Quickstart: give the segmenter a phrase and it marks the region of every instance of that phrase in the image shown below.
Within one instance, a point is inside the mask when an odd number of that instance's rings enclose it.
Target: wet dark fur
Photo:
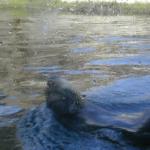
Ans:
[[[65,80],[57,77],[52,77],[48,79],[46,91],[46,98],[47,106],[52,109],[55,114],[59,116],[69,116],[76,115],[82,107],[83,105],[83,100],[82,98],[77,91],[75,91],[71,85]]]

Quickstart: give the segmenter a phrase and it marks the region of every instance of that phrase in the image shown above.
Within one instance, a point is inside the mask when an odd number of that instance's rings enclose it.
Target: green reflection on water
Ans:
[[[125,77],[130,76],[145,75],[150,73],[149,67],[142,65],[137,66],[135,65],[118,65],[114,66],[104,65],[88,65],[88,62],[99,59],[99,60],[115,58],[115,59],[124,57],[140,55],[141,53],[146,55],[149,54],[149,49],[144,49],[134,48],[132,44],[140,44],[144,45],[149,42],[150,29],[149,29],[150,19],[146,17],[122,16],[111,17],[111,16],[103,17],[105,16],[83,16],[61,15],[59,16],[54,13],[53,14],[49,11],[32,11],[24,9],[13,9],[9,10],[0,10],[0,88],[9,97],[1,101],[7,104],[12,105],[19,105],[24,108],[28,108],[39,104],[44,101],[44,90],[47,76],[52,74],[61,76],[70,79],[73,83],[76,86],[82,91],[94,86],[101,86],[109,84],[113,81]],[[11,136],[15,137],[15,128],[2,128],[0,131],[0,142],[0,149],[7,149],[12,144],[15,146],[15,139]],[[90,51],[86,53],[81,52],[75,53],[71,49],[82,49],[86,47],[90,47],[94,48],[94,51]],[[50,68],[56,65],[56,69],[52,69]],[[9,146],[8,142],[11,143]],[[28,70],[27,68],[32,68]]]
[[[16,128],[14,127],[2,127],[4,128],[0,128],[0,149],[3,150],[21,150],[21,147],[16,138],[15,139],[16,133]]]
[[[140,55],[141,53],[145,54],[149,51],[146,49],[141,50],[138,46],[134,48],[133,45],[143,44],[143,46],[149,42],[149,36],[150,32],[149,27],[150,19],[145,17],[125,16],[118,16],[114,17],[110,16],[82,16],[62,15],[58,15],[49,11],[33,11],[22,9],[13,9],[2,11],[1,9],[0,18],[1,25],[0,30],[0,82],[0,88],[8,95],[17,97],[14,99],[6,99],[5,102],[9,104],[18,104],[24,107],[29,106],[30,108],[31,102],[38,104],[38,101],[42,101],[46,79],[45,75],[57,74],[73,80],[75,84],[79,89],[84,90],[96,85],[105,85],[123,76],[145,74],[149,73],[147,66],[123,65],[110,66],[104,65],[98,66],[88,64],[91,60],[117,58]],[[81,52],[75,53],[72,49],[87,50],[83,48],[89,48],[90,46],[95,51],[88,51],[85,53]],[[51,70],[47,68],[58,65],[58,70]],[[77,74],[72,74],[71,70],[79,71],[84,72]],[[40,67],[45,67],[44,71],[39,69],[34,70],[34,68]],[[33,70],[27,71],[25,67],[32,67]],[[96,78],[96,83],[92,80]],[[82,79],[83,84],[79,84]],[[85,73],[87,69],[89,73]],[[97,71],[100,73],[95,74]]]
[[[21,9],[13,9],[12,12],[12,16],[17,17],[15,18],[20,17],[24,17],[28,15],[28,10],[24,8],[19,8]]]

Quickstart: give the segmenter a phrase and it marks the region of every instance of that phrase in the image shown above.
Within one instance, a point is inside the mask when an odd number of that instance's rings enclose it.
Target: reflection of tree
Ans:
[[[28,42],[28,38],[26,34],[26,28],[24,28],[24,23],[25,19],[21,18],[19,18],[15,16],[12,20],[10,18],[9,23],[9,32],[6,36],[6,43],[5,48],[7,52],[3,52],[2,50],[2,54],[5,53],[7,53],[6,54],[5,58],[2,58],[2,63],[0,66],[1,70],[0,75],[1,79],[4,79],[0,82],[3,83],[0,88],[4,88],[4,90],[10,93],[15,91],[12,89],[19,89],[21,85],[20,86],[20,82],[26,78],[24,73],[22,72],[24,64],[28,64],[28,60],[29,58],[32,54],[30,48],[29,50]],[[5,33],[7,32],[6,30]],[[8,82],[5,82],[6,81]]]
[[[15,49],[12,54],[12,58],[14,59],[12,59],[14,66],[17,65],[19,66],[17,67],[24,65],[22,64],[26,64],[28,62],[27,58],[30,57],[30,50],[28,48],[28,39],[25,33],[25,30],[22,28],[24,28],[23,23],[23,19],[14,19],[12,26],[12,33],[13,33],[15,38],[14,39],[13,43],[12,43],[15,48]]]

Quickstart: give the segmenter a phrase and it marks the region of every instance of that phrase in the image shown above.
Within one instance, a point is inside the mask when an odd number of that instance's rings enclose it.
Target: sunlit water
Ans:
[[[27,10],[16,9],[8,10],[0,10],[0,120],[0,126],[4,127],[10,125],[17,120],[18,116],[16,113],[22,111],[21,109],[27,109],[40,104],[45,100],[44,93],[47,77],[51,75],[58,75],[70,80],[75,87],[89,95],[93,101],[96,101],[99,105],[103,105],[107,109],[118,113],[118,117],[126,118],[126,114],[133,117],[140,115],[150,108],[150,43],[150,18],[142,16],[90,16],[56,15],[58,14],[47,10],[39,11],[41,10],[35,11],[31,9]],[[5,144],[0,140],[0,149],[8,149],[7,144]],[[101,141],[92,141],[99,143],[97,145],[104,143]],[[110,149],[111,145],[106,142],[109,146],[105,149]],[[86,143],[89,139],[82,140]],[[77,136],[78,142],[82,142]],[[14,129],[10,134],[14,134]],[[5,138],[8,136],[3,136],[1,138]]]

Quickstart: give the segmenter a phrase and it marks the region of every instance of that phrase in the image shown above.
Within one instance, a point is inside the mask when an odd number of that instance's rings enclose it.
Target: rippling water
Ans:
[[[104,105],[107,109],[108,105],[113,104],[109,108],[113,112],[117,106],[118,113],[128,113],[132,110],[134,112],[143,112],[149,108],[150,102],[150,46],[150,26],[149,28],[150,18],[142,16],[88,16],[58,15],[55,13],[48,10],[35,10],[31,9],[25,10],[18,9],[4,10],[0,10],[0,107],[0,119],[1,117],[0,125],[5,126],[17,117],[14,114],[19,107],[27,109],[40,104],[45,100],[44,93],[44,89],[46,84],[46,80],[49,75],[60,75],[60,76],[70,80],[80,91],[86,91],[91,93],[92,100],[94,101],[94,96],[100,93],[98,103]],[[12,105],[12,109],[9,109],[10,114],[1,115],[7,111],[7,105],[11,107]],[[6,145],[0,143],[0,148],[4,149]],[[11,112],[12,116],[10,117]]]

